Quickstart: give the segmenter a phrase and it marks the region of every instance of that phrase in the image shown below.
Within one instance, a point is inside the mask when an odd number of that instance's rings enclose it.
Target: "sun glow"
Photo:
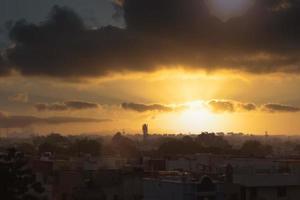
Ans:
[[[194,101],[196,102],[190,102],[186,104],[188,108],[184,111],[181,113],[180,120],[183,126],[187,128],[192,131],[198,131],[206,128],[206,125],[212,121],[213,115],[205,106],[203,102],[199,101]]]

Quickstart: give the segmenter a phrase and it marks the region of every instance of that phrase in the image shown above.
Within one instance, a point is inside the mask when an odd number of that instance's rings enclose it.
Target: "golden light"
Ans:
[[[191,131],[197,131],[204,130],[206,129],[208,124],[212,124],[211,123],[213,119],[213,114],[205,107],[204,102],[200,101],[196,101],[194,102],[190,102],[186,104],[188,108],[181,113],[180,119],[180,123],[186,128]]]

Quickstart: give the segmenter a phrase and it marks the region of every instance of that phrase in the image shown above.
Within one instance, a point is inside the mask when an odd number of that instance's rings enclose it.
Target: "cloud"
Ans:
[[[280,12],[285,11],[291,8],[292,5],[290,1],[288,0],[279,0],[278,3],[273,5],[272,10],[272,11],[276,12]]]
[[[131,71],[138,72],[147,72],[156,70],[162,67],[167,68],[183,66],[187,69],[212,71],[222,69],[242,71],[252,73],[300,73],[300,26],[299,22],[300,14],[300,2],[296,0],[259,0],[242,16],[229,20],[225,23],[211,15],[205,0],[123,0],[118,2],[118,6],[122,8],[126,25],[125,29],[109,26],[95,30],[87,29],[80,18],[71,9],[55,7],[46,21],[38,25],[30,24],[23,21],[17,23],[10,32],[10,37],[16,46],[7,51],[8,58],[14,69],[25,75],[64,77],[105,76],[110,73]]]
[[[39,111],[64,111],[68,110],[68,108],[65,104],[61,103],[54,103],[50,104],[42,103],[37,103],[36,105],[35,103],[35,108]]]
[[[170,106],[172,105],[155,104],[151,104],[147,105],[148,104],[134,103],[123,103],[121,106],[123,109],[128,110],[139,112],[150,112],[148,111],[156,112],[154,111],[161,112],[175,112],[183,110],[187,108],[187,106],[183,105],[176,105]]]
[[[11,96],[8,98],[10,101],[14,102],[27,103],[29,99],[29,98],[28,94],[24,93],[18,93],[18,94]]]
[[[206,0],[206,2],[210,9],[211,14],[215,15],[223,21],[225,22],[230,19],[234,17],[238,17],[246,13],[249,8],[253,5],[254,1],[255,0],[229,0],[225,1],[221,0]]]
[[[245,103],[236,101],[228,100],[212,100],[207,102],[208,107],[212,112],[217,113],[232,112],[230,113],[237,112],[248,112],[257,110],[257,105],[256,105],[252,103]]]
[[[3,56],[1,54],[1,50],[0,53],[0,77],[3,76],[8,75],[9,74],[9,70],[8,66],[5,62]]]
[[[269,103],[261,105],[257,105],[252,103],[244,103],[236,101],[228,100],[212,100],[207,103],[208,107],[212,112],[217,113],[223,113],[227,112],[230,113],[258,111],[261,112],[276,113],[280,112],[282,113],[286,112],[287,113],[291,113],[300,112],[300,108],[295,106],[279,104],[275,104]]]
[[[135,36],[122,29],[110,26],[95,30],[90,30],[85,28],[82,21],[74,12],[67,8],[55,7],[51,13],[50,19],[40,25],[29,24],[23,21],[17,23],[11,31],[10,36],[12,40],[16,44],[15,48],[9,49],[7,53],[10,61],[16,70],[20,72],[24,75],[40,75],[60,77],[103,76],[111,72],[118,72],[130,70],[135,71],[138,69],[138,65],[143,67],[144,61],[139,58],[138,52],[145,52],[147,48],[141,48],[142,43],[145,43],[144,38],[139,39]],[[128,51],[129,46],[134,49]]]
[[[59,103],[53,103],[49,104],[45,103],[41,103],[35,104],[35,108],[39,111],[57,111],[76,110],[81,110],[90,109],[94,109],[98,108],[98,104],[89,102],[79,101],[65,101],[67,102]]]
[[[249,112],[253,111],[266,112],[274,113],[279,112],[284,112],[289,113],[300,112],[300,108],[293,106],[290,105],[276,104],[269,103],[261,105],[257,105],[253,103],[245,103],[236,101],[228,100],[212,100],[207,103],[207,104],[211,111],[217,113],[222,113],[227,112],[231,113],[238,112]]]
[[[4,113],[0,111],[0,118],[2,118],[6,116]]]
[[[98,108],[98,104],[89,102],[77,101],[67,101],[64,103],[68,108],[73,109],[94,109]]]
[[[226,100],[212,100],[207,102],[199,101],[203,104],[199,103],[199,107],[206,107],[211,110],[211,111],[216,113],[231,112],[236,112],[253,111],[257,109],[257,105],[250,103],[243,103],[234,101]],[[163,112],[176,112],[183,111],[188,109],[192,109],[189,103],[174,105],[176,104],[169,105],[157,104],[153,104],[131,103],[122,103],[121,107],[126,110],[130,110],[138,112],[156,112],[154,111]],[[198,109],[197,107],[194,109]]]
[[[266,111],[267,112],[273,113],[280,112],[288,112],[286,113],[300,112],[300,108],[298,107],[291,106],[287,105],[279,104],[266,104],[262,106],[262,110]]]
[[[199,101],[199,106],[194,107],[189,106],[189,103],[182,104],[178,105],[168,106],[170,105],[156,104],[150,104],[150,105],[138,103],[124,103],[121,105],[123,109],[128,110],[139,112],[156,112],[154,111],[162,112],[183,111],[189,109],[208,109],[212,112],[217,114],[228,113],[252,112],[256,111],[257,112],[272,113],[276,113],[280,112],[282,113],[286,112],[287,113],[291,113],[300,112],[300,108],[295,106],[280,104],[272,104],[270,103],[259,105],[252,103],[248,103],[231,100],[220,100],[216,99],[216,100],[203,101]]]
[[[122,108],[126,110],[130,110],[138,112],[156,111],[163,112],[170,112],[174,110],[170,107],[164,105],[158,104],[147,105],[145,104],[129,103],[123,103],[121,106]]]
[[[229,101],[225,101],[221,100],[220,101],[214,100],[211,101],[207,103],[212,111],[217,113],[222,112],[234,112],[235,110],[234,105],[233,103]]]
[[[253,111],[257,109],[257,106],[255,104],[251,103],[238,103],[237,106],[239,109],[246,111]]]
[[[67,117],[57,117],[41,118],[33,116],[13,116],[1,115],[0,113],[0,128],[21,128],[33,125],[42,125],[46,124],[51,125],[63,124],[72,123],[98,123],[111,121],[112,120],[104,119],[85,118]]]

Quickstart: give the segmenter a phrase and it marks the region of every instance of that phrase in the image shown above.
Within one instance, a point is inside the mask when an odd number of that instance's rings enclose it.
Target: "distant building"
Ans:
[[[122,170],[99,170],[91,173],[81,174],[82,179],[81,184],[73,188],[73,200],[135,200],[143,200],[143,181],[142,177],[143,173],[140,169],[124,169]]]
[[[148,126],[149,125],[145,124],[142,126],[143,136],[143,141],[146,142],[148,137],[148,133],[149,135],[148,130]]]
[[[189,177],[181,176],[176,177],[172,177],[168,176],[169,177],[148,178],[144,178],[143,191],[144,189],[144,200],[224,200],[224,195],[222,189],[219,184],[215,182],[207,176],[203,176],[197,180],[189,179]]]

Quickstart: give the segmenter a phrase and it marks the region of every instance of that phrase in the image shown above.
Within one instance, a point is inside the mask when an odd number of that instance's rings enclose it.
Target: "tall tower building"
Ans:
[[[143,136],[143,141],[146,142],[148,137],[148,126],[149,125],[145,124],[142,126]]]

